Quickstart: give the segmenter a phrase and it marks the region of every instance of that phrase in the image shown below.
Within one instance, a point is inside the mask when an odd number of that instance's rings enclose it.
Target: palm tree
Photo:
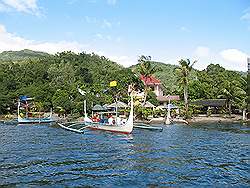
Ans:
[[[179,84],[183,87],[184,91],[184,95],[185,109],[185,113],[187,117],[188,107],[188,87],[189,77],[190,73],[193,68],[193,66],[197,61],[192,62],[188,59],[184,60],[185,59],[181,59],[179,62],[179,66],[180,67],[176,68],[176,72],[178,76],[178,80]]]
[[[143,56],[140,56],[138,60],[139,64],[138,71],[140,74],[141,75],[145,78],[144,90],[144,94],[143,105],[146,102],[147,96],[150,89],[150,88],[146,83],[149,78],[156,72],[159,70],[156,66],[157,65],[152,65],[151,60],[151,56],[147,56],[141,55]]]
[[[246,90],[246,81],[243,79],[241,79],[242,84],[240,82],[235,80],[231,81],[226,80],[225,83],[225,87],[222,92],[222,94],[217,97],[220,98],[225,98],[228,109],[229,115],[231,118],[231,113],[232,105],[237,106],[243,111],[243,118],[245,121],[245,113],[247,104],[246,103],[246,97],[247,99]],[[244,88],[240,87],[243,85]]]

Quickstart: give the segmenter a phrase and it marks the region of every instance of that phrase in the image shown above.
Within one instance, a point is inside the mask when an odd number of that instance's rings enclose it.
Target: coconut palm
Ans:
[[[241,82],[235,80],[231,81],[226,80],[225,83],[225,87],[222,92],[222,94],[217,97],[220,98],[225,98],[226,100],[227,105],[229,114],[230,117],[231,115],[231,113],[232,105],[237,106],[243,111],[243,119],[245,119],[245,113],[247,104],[246,101],[247,96],[246,93],[246,86],[247,84],[245,80],[243,79],[241,79],[242,84]],[[243,85],[244,88],[240,87]]]
[[[141,55],[143,56],[140,56],[138,60],[139,64],[138,70],[139,74],[143,76],[145,78],[145,82],[147,82],[147,78],[148,80],[155,72],[159,71],[159,68],[156,67],[156,65],[152,65],[151,60],[151,56],[147,56]],[[150,88],[147,84],[144,84],[144,94],[143,105],[146,101],[148,92],[149,92]]]
[[[176,68],[176,72],[178,77],[178,81],[181,86],[183,87],[184,93],[185,112],[187,116],[188,108],[188,89],[189,77],[190,73],[193,68],[193,66],[197,61],[192,62],[188,59],[184,60],[185,59],[181,59],[179,62],[179,66],[180,67]]]

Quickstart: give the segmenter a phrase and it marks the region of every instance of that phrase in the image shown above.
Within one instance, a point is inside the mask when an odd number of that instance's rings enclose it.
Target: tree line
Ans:
[[[112,103],[116,97],[125,102],[128,102],[127,89],[130,84],[135,85],[137,89],[145,91],[146,96],[144,101],[149,100],[157,105],[157,101],[153,92],[148,87],[144,86],[142,82],[139,78],[140,73],[146,76],[155,75],[161,79],[169,73],[152,61],[150,56],[140,56],[138,59],[138,65],[132,68],[126,68],[104,57],[93,54],[88,54],[84,52],[77,54],[70,52],[63,52],[52,55],[31,59],[27,59],[16,62],[8,58],[8,61],[0,59],[0,114],[14,113],[16,109],[16,104],[19,96],[24,95],[35,97],[35,100],[40,103],[43,109],[47,110],[52,107],[54,112],[69,113],[82,113],[83,100],[87,99],[89,109],[94,104],[103,104]],[[246,109],[248,100],[247,89],[249,85],[246,75],[239,72],[226,70],[218,64],[210,64],[204,71],[193,70],[193,63],[186,59],[179,61],[179,66],[175,67],[172,74],[175,80],[171,80],[174,86],[170,86],[165,90],[166,95],[171,94],[180,95],[183,100],[184,109],[188,114],[188,101],[200,99],[215,99],[222,98],[226,99],[228,108],[228,113],[231,113],[231,108],[237,108],[242,110]],[[117,80],[119,84],[114,88],[108,88],[110,81]],[[79,94],[76,88],[80,88],[86,92],[85,97]]]

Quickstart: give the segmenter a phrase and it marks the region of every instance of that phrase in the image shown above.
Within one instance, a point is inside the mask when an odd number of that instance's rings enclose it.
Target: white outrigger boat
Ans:
[[[120,124],[122,125],[116,123],[111,125],[107,124],[100,123],[87,121],[81,122],[77,122],[67,126],[63,124],[58,123],[58,124],[60,127],[70,131],[73,131],[79,133],[83,133],[83,130],[87,128],[91,129],[92,130],[99,130],[113,132],[125,134],[130,134],[133,130],[134,125],[133,116],[133,99],[131,95],[131,107],[129,116],[127,121],[123,124]],[[88,119],[85,110],[85,120]],[[75,126],[83,126],[79,128],[72,128]]]

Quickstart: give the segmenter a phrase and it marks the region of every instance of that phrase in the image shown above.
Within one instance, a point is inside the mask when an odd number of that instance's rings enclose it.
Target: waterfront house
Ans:
[[[180,100],[179,96],[175,95],[164,95],[163,86],[160,80],[158,79],[153,76],[145,76],[141,75],[140,78],[144,84],[145,85],[149,86],[151,89],[156,95],[157,99],[160,103],[161,105],[166,106],[171,101],[176,100]]]

